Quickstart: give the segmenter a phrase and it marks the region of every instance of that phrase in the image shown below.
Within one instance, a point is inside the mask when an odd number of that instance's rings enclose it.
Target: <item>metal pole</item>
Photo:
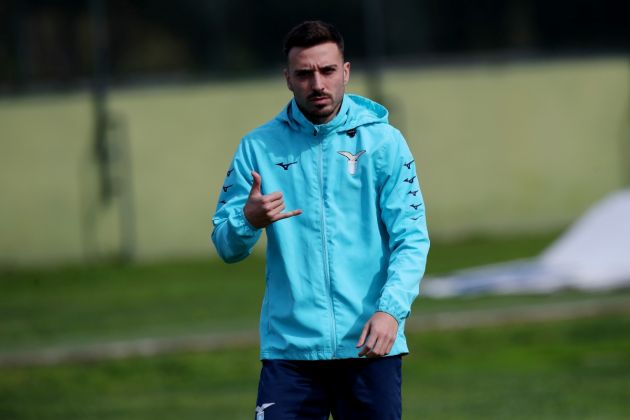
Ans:
[[[92,90],[94,121],[94,136],[93,151],[98,169],[99,195],[101,206],[112,204],[112,199],[117,198],[119,214],[119,233],[118,258],[123,262],[130,262],[135,256],[135,225],[131,171],[130,147],[127,135],[127,127],[122,117],[115,118],[108,109],[107,102],[109,83],[108,41],[106,4],[105,0],[90,0],[89,4],[92,21],[93,59],[94,66]]]
[[[382,103],[384,100],[382,74],[382,59],[384,54],[385,44],[385,34],[381,0],[364,0],[364,19],[366,50],[366,74],[367,92],[369,97],[374,100]]]
[[[92,91],[94,120],[94,151],[99,173],[100,198],[103,203],[107,203],[112,198],[113,192],[111,169],[111,155],[107,141],[107,90],[108,86],[107,73],[107,36],[105,4],[103,0],[90,0],[89,6],[92,21],[93,61],[94,68],[93,73]]]

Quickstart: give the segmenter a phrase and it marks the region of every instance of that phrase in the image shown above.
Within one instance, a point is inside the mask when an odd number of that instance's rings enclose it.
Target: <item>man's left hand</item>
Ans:
[[[356,347],[358,348],[363,347],[359,353],[359,357],[365,356],[369,358],[380,357],[389,354],[397,336],[398,324],[397,320],[389,314],[384,312],[376,312],[368,321],[364,327]]]

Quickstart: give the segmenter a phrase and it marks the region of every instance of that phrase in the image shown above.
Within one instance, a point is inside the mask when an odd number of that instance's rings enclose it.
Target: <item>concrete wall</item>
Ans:
[[[623,162],[630,167],[630,155],[621,156],[623,143],[630,146],[630,68],[627,61],[566,62],[435,70],[426,72],[394,72],[388,78],[391,94],[400,101],[404,124],[420,163],[431,223],[435,232],[444,235],[455,235],[470,232],[505,231],[556,228],[570,223],[591,204],[623,183]]]
[[[630,158],[621,156],[622,142],[630,142],[629,106],[630,65],[626,59],[399,70],[389,70],[385,77],[386,102],[391,108],[393,122],[402,129],[416,157],[427,206],[431,233],[443,237],[471,234],[556,229],[570,223],[593,202],[621,186],[625,168]],[[241,135],[274,116],[291,97],[280,77],[244,82],[112,91],[109,108],[125,120],[130,147],[137,258],[145,259],[215,254],[208,246],[210,221],[225,172]],[[0,265],[51,263],[83,260],[87,257],[112,255],[118,248],[121,229],[116,199],[109,207],[98,206],[96,169],[91,157],[91,113],[89,94],[0,99]],[[364,93],[362,77],[354,74],[348,91]]]

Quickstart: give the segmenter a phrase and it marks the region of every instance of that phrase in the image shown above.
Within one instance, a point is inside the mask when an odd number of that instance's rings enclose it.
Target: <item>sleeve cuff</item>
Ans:
[[[254,236],[261,230],[253,226],[250,223],[247,219],[244,214],[244,210],[242,208],[237,210],[234,214],[232,218],[233,226],[237,234],[241,236],[246,237]]]
[[[396,319],[399,324],[410,315],[410,310],[404,310],[395,307],[398,305],[395,305],[390,302],[382,301],[378,303],[377,311],[386,313],[390,315]]]

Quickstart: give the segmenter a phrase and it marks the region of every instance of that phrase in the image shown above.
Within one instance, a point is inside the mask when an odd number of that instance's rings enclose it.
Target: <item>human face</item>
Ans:
[[[303,114],[312,122],[316,124],[325,124],[334,118],[338,112],[345,92],[345,87],[349,80],[350,68],[350,63],[344,61],[340,50],[334,42],[327,42],[310,47],[292,47],[288,55],[288,67],[284,72],[288,88],[293,92],[295,100]]]

